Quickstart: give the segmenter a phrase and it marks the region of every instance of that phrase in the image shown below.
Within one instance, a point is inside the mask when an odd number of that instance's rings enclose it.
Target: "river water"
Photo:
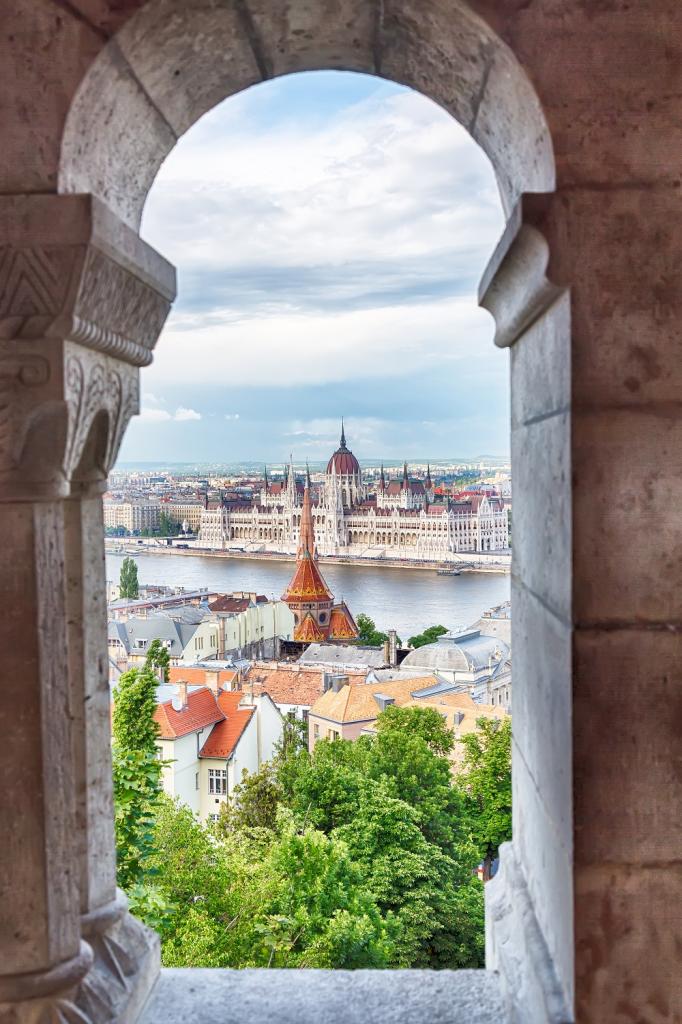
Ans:
[[[403,640],[431,625],[441,624],[451,629],[471,624],[486,610],[507,600],[510,595],[510,575],[466,573],[460,576],[440,576],[432,570],[343,565],[321,565],[324,576],[337,600],[343,598],[355,616],[362,612],[368,614],[382,631],[394,627]],[[238,590],[255,591],[270,597],[280,597],[293,573],[294,563],[269,562],[247,559],[142,554],[135,557],[140,582],[190,588],[206,587],[223,592]],[[107,554],[107,578],[117,582],[123,555]]]

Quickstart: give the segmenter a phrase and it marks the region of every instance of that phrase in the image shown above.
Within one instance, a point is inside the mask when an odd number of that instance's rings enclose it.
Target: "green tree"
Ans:
[[[421,633],[409,638],[408,641],[408,646],[415,649],[437,641],[438,637],[448,632],[447,628],[441,625],[435,625],[428,628]]]
[[[360,613],[357,617],[356,623],[358,627],[359,637],[360,642],[367,646],[381,646],[384,642],[388,640],[388,634],[377,630],[374,620],[364,613]],[[397,645],[401,646],[401,640],[397,636]]]
[[[272,832],[276,829],[278,812],[283,796],[283,790],[274,764],[267,762],[256,772],[249,773],[244,769],[241,783],[234,787],[231,801],[222,804],[217,828],[220,833],[227,834],[233,831],[250,832],[261,828]]]
[[[511,734],[511,720],[503,720],[479,718],[477,731],[463,736],[460,741],[464,747],[464,759],[456,781],[464,800],[465,810],[469,819],[471,833],[483,863],[483,880],[489,880],[493,860],[497,857],[500,844],[512,838]]]
[[[131,557],[125,557],[122,563],[120,573],[119,588],[121,598],[133,599],[134,600],[139,597],[139,592],[138,571],[136,562]]]
[[[158,533],[162,536],[176,536],[180,531],[180,526],[165,510],[161,510],[159,520]]]
[[[154,719],[159,671],[166,679],[168,666],[168,654],[156,640],[150,647],[144,667],[132,669],[121,675],[114,696],[112,748],[118,883],[129,896],[132,909],[153,926],[158,926],[165,910],[153,886],[154,827],[156,814],[161,800],[161,773],[163,766],[157,751],[158,727]]]

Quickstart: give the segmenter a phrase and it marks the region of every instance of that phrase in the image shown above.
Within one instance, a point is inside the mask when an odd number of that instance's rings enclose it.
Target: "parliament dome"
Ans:
[[[358,460],[348,448],[346,444],[344,427],[342,423],[340,446],[331,457],[327,466],[327,473],[331,473],[335,469],[337,475],[356,476],[360,476],[360,466]]]

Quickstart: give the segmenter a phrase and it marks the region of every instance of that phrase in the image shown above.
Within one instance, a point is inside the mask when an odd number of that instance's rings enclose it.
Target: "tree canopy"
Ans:
[[[125,557],[121,566],[119,584],[120,597],[134,600],[139,597],[139,588],[137,563],[131,557]]]
[[[447,628],[441,625],[434,625],[426,629],[420,634],[413,636],[408,639],[408,646],[415,649],[437,641],[438,637],[448,632]]]
[[[493,720],[481,718],[477,721],[478,731],[462,736],[465,757],[456,781],[464,799],[464,806],[473,840],[484,863],[484,878],[488,879],[493,860],[498,856],[500,844],[511,839],[512,831],[511,725],[511,720]]]
[[[478,856],[460,787],[454,785],[449,758],[454,739],[436,709],[390,707],[378,717],[376,733],[351,742],[319,741],[310,754],[293,731],[273,762],[243,779],[215,825],[204,829],[188,810],[165,798],[159,811],[151,862],[157,894],[174,911],[165,918],[162,930],[164,963],[169,966],[376,967],[470,967],[483,965],[483,888],[476,875]]]
[[[377,630],[376,625],[373,619],[364,613],[360,613],[357,617],[356,622],[358,629],[360,642],[365,645],[370,646],[380,646],[389,639],[388,634]],[[401,647],[402,641],[397,636],[397,644]]]

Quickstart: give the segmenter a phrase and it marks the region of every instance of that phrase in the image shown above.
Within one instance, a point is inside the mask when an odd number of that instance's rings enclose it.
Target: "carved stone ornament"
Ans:
[[[138,409],[138,367],[148,365],[175,293],[174,269],[92,196],[0,196],[0,500],[68,494],[75,473],[80,481],[104,479],[115,458],[127,422]]]

